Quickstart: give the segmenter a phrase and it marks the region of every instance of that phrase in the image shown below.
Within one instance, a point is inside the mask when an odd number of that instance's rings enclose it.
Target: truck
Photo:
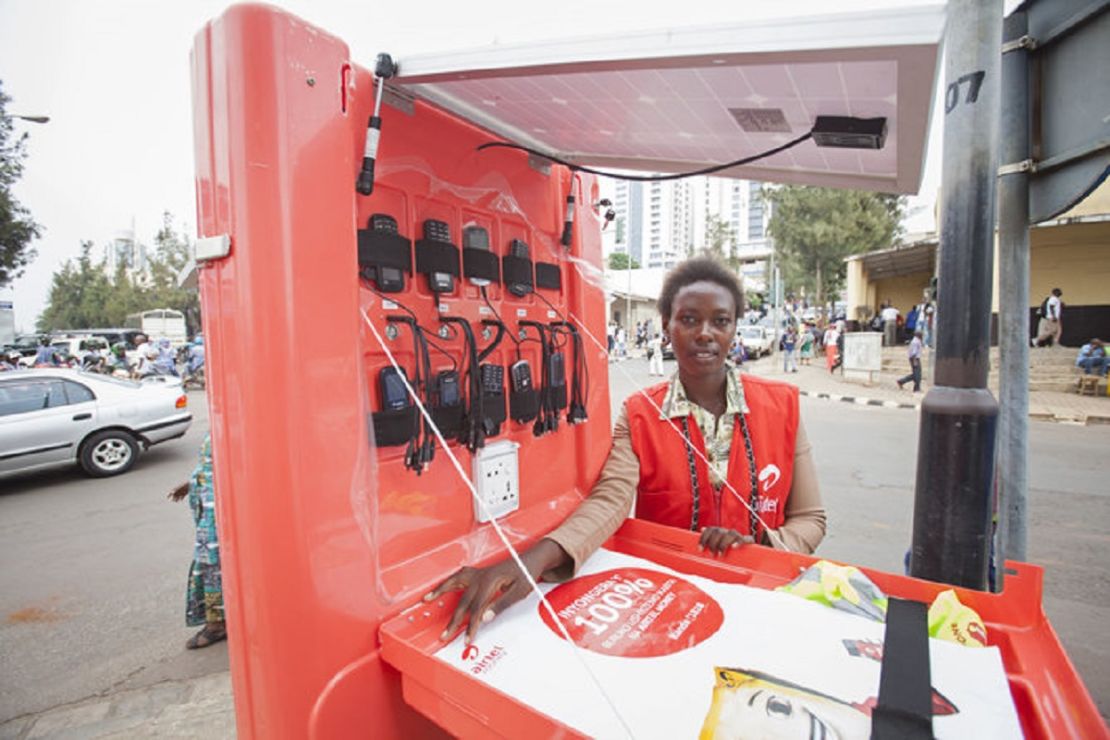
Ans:
[[[128,315],[125,324],[127,328],[141,330],[148,338],[153,339],[164,337],[169,338],[174,347],[185,344],[188,340],[187,328],[184,314],[180,311],[169,308],[159,308],[135,313]]]

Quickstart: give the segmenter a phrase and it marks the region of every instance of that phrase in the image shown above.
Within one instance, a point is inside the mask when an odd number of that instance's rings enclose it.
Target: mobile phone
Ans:
[[[518,239],[513,239],[510,243],[510,255],[525,259],[530,260],[530,249],[528,244]],[[523,283],[508,283],[507,288],[510,293],[519,297],[527,295],[532,289],[531,285]]]
[[[554,352],[549,356],[548,365],[548,370],[549,383],[552,387],[565,385],[565,362],[563,352]]]
[[[436,385],[439,407],[446,407],[458,405],[460,401],[459,388],[459,377],[457,372],[452,370],[440,372],[437,376]]]
[[[381,394],[383,410],[398,410],[406,408],[411,404],[405,384],[406,377],[403,370],[390,366],[381,369],[379,376],[379,386]]]
[[[481,385],[484,393],[498,395],[503,395],[504,391],[504,369],[501,365],[491,364],[484,364],[480,366],[480,375]]]
[[[450,228],[446,222],[433,219],[428,219],[423,222],[423,237],[427,240],[447,243],[451,243]],[[449,273],[433,272],[429,274],[429,285],[432,291],[437,293],[450,292],[454,289],[454,276]]]
[[[479,226],[469,226],[463,229],[463,249],[474,249],[488,251],[490,250],[490,244],[488,231],[484,228]],[[490,281],[483,278],[470,277],[469,280],[474,284],[480,286],[488,285]]]
[[[404,274],[402,270],[392,267],[379,266],[371,269],[375,272],[371,277],[377,284],[380,291],[384,293],[395,292],[400,292],[404,290]],[[371,214],[369,226],[371,231],[395,234],[399,233],[396,219],[387,214],[381,213]]]
[[[510,369],[510,374],[513,390],[517,393],[528,391],[532,389],[532,378],[530,366],[527,360],[520,360],[512,365]]]

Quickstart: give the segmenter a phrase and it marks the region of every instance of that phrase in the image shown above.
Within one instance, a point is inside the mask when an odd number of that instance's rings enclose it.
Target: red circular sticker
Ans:
[[[598,653],[622,657],[662,657],[693,647],[714,635],[723,623],[723,611],[715,600],[699,588],[677,576],[640,568],[621,568],[580,577],[548,592],[547,597],[567,632],[577,645]],[[540,615],[546,625],[562,638],[561,633],[545,607],[539,604]]]

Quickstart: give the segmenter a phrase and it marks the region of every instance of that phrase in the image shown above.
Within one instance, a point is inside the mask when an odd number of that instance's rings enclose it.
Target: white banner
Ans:
[[[461,637],[436,653],[444,662],[585,734],[601,738],[627,737],[617,712],[636,738],[869,738],[871,713],[878,691],[884,625],[789,595],[682,574],[640,558],[601,550],[585,564],[576,580],[559,586],[541,585],[614,707],[609,706],[533,594],[481,629],[475,644],[466,646]],[[935,735],[939,738],[1017,738],[1022,734],[997,648],[970,648],[930,639]]]

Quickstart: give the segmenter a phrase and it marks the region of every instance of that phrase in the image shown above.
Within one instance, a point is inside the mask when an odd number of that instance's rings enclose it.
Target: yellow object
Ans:
[[[776,589],[777,590],[878,621],[885,621],[887,598],[859,569],[852,566],[843,566],[822,560],[811,566],[792,582]]]
[[[985,647],[987,643],[987,630],[977,612],[961,603],[952,589],[939,593],[928,611],[928,627],[930,636],[972,647]]]

